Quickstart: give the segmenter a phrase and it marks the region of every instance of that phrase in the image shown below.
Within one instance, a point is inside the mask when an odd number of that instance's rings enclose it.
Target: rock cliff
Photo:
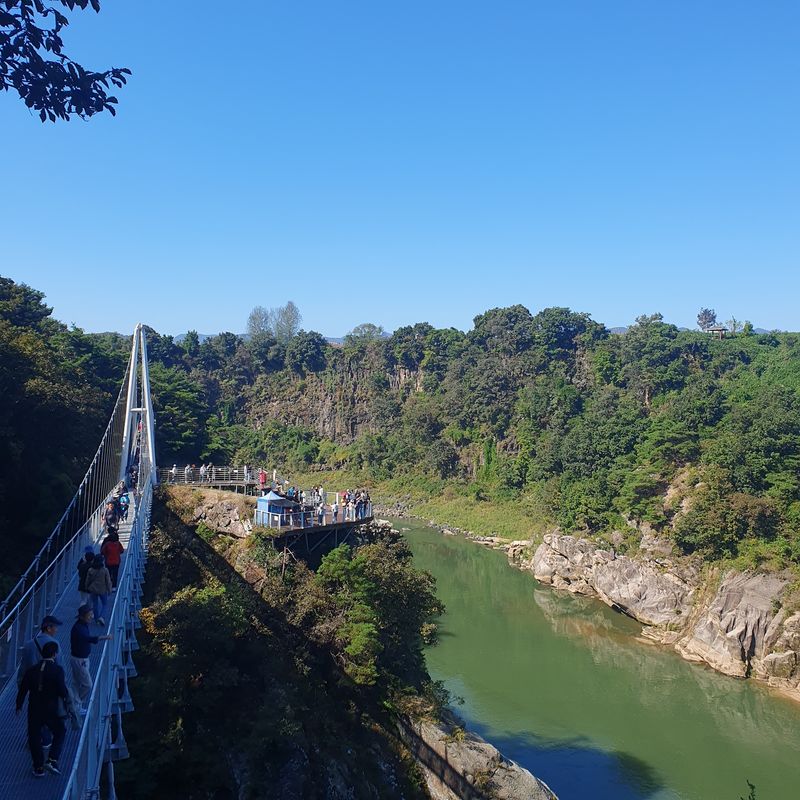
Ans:
[[[432,800],[486,800],[491,797],[500,800],[558,800],[548,786],[514,762],[507,759],[494,747],[473,733],[465,731],[459,720],[446,714],[441,721],[421,720],[401,722],[398,726],[401,737],[421,767]]]
[[[684,658],[705,663],[722,673],[737,677],[756,677],[800,700],[800,670],[797,663],[800,650],[800,613],[787,613],[782,605],[791,576],[784,573],[722,571],[718,568],[703,568],[698,560],[673,556],[668,543],[645,534],[638,554],[631,556],[619,554],[611,547],[586,539],[553,532],[546,535],[531,556],[529,543],[514,542],[507,550],[511,562],[532,572],[540,582],[578,594],[597,597],[612,607],[645,624],[644,637],[674,647]]]

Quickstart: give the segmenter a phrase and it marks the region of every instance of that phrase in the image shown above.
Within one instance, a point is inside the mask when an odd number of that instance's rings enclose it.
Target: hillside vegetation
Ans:
[[[642,316],[623,335],[611,334],[587,315],[553,307],[534,315],[519,305],[480,314],[468,333],[421,324],[398,329],[391,337],[349,336],[342,347],[333,347],[317,334],[300,331],[285,345],[222,334],[199,343],[190,333],[179,347],[170,337],[158,337],[152,346],[162,452],[168,460],[263,463],[301,472],[339,469],[342,479],[375,483],[393,497],[410,498],[413,504],[496,521],[501,528],[506,507],[521,520],[508,534],[529,525],[554,523],[569,531],[630,533],[643,522],[669,534],[683,551],[711,558],[737,557],[749,563],[797,563],[800,558],[800,335],[789,333],[754,334],[750,328],[721,340],[700,331],[680,331],[657,314]]]
[[[737,558],[744,564],[797,564],[800,559],[800,334],[755,334],[750,326],[721,340],[700,331],[682,331],[656,314],[641,316],[622,334],[613,334],[586,314],[551,307],[534,314],[518,305],[479,314],[468,333],[417,323],[383,337],[376,326],[361,325],[339,345],[331,345],[318,333],[296,330],[299,313],[292,305],[290,325],[256,328],[248,338],[226,333],[202,339],[192,330],[179,341],[148,331],[160,463],[259,463],[295,474],[335,472],[345,484],[368,483],[386,499],[400,499],[444,522],[517,536],[546,525],[601,535],[618,530],[633,547],[643,522],[671,536],[681,550],[711,559]],[[0,449],[0,491],[19,502],[1,504],[0,537],[25,533],[15,552],[21,564],[49,529],[96,446],[124,369],[128,339],[112,335],[87,335],[53,321],[40,293],[3,278],[0,295],[0,373],[4,384]]]
[[[446,696],[429,680],[422,655],[422,631],[434,631],[432,620],[441,610],[430,575],[414,569],[406,542],[390,532],[374,532],[356,546],[342,545],[325,556],[316,574],[293,558],[284,566],[281,556],[255,535],[244,541],[192,523],[192,512],[198,491],[173,488],[155,498],[140,652],[135,656],[141,676],[130,686],[135,705],[147,711],[126,717],[126,734],[132,758],[118,765],[118,792],[125,798],[177,797],[202,799],[311,797],[410,798],[427,796],[421,773],[396,735],[396,719],[408,712],[435,712]]]
[[[42,293],[0,276],[0,554],[0,595],[10,588],[54,527],[87,469],[103,435],[124,375],[129,343],[119,335],[89,335],[54,320]]]

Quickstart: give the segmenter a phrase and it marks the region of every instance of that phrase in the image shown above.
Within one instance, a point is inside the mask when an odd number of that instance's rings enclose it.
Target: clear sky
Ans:
[[[767,328],[800,329],[800,4],[795,0],[568,0],[295,2],[180,0],[103,0],[101,14],[77,13],[66,35],[67,51],[88,67],[129,66],[135,74],[119,94],[119,114],[44,126],[11,93],[0,95],[0,139],[3,155],[0,201],[0,273],[45,291],[57,317],[88,329],[129,331],[139,319],[166,333],[242,331],[251,306],[297,302],[307,327],[334,337],[367,320],[390,329],[418,321],[467,329],[477,312],[520,302],[533,310],[563,304],[613,326],[657,310],[679,325],[692,326],[701,304]]]

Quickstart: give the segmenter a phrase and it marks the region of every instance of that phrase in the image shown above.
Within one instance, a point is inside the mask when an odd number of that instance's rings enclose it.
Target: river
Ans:
[[[426,651],[429,672],[464,702],[455,708],[471,728],[550,785],[561,800],[737,800],[748,797],[747,779],[755,785],[757,800],[795,800],[800,797],[800,706],[755,683],[722,676],[702,666],[686,662],[670,650],[634,640],[642,626],[595,601],[563,594],[538,584],[533,577],[509,566],[504,554],[403,519],[394,524],[404,528],[417,565],[437,577],[437,593],[448,609],[440,622],[440,643]]]

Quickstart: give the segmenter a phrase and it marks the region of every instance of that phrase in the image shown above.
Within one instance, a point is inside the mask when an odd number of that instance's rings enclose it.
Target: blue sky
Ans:
[[[534,311],[549,305],[566,305],[613,326],[657,310],[679,325],[692,325],[701,304],[767,328],[800,329],[800,3],[675,0],[451,2],[206,2],[202,0],[103,0],[102,14],[76,13],[66,34],[67,52],[89,67],[129,66],[135,74],[119,95],[119,116],[43,126],[12,94],[0,95],[0,122],[5,190],[0,196],[0,273],[44,290],[58,317],[90,330],[130,330],[139,319],[166,333],[242,331],[251,306],[297,302],[307,328],[338,336],[364,320],[392,328],[419,321],[468,329],[474,316],[491,307],[521,302]]]

